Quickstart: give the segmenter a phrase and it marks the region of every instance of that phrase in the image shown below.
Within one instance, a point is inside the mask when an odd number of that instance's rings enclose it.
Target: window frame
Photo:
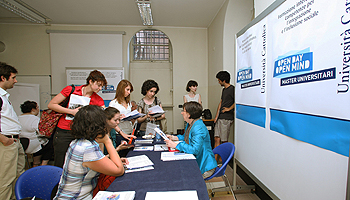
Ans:
[[[131,51],[132,61],[135,62],[141,62],[145,61],[152,62],[171,62],[171,49],[172,49],[170,40],[168,36],[163,32],[159,30],[153,29],[142,29],[134,34],[131,41],[131,47],[132,45]],[[137,52],[136,50],[142,49],[143,51],[142,56],[146,55],[146,57],[137,59],[139,58],[136,58],[141,56],[136,56]],[[157,40],[166,40],[166,42],[154,42]],[[138,34],[144,35],[139,37],[138,36],[139,42],[137,42],[137,38],[136,38]],[[154,36],[161,36],[159,37],[153,37]],[[159,58],[160,57],[164,57],[161,59]],[[154,34],[156,32],[159,34]],[[156,52],[160,50],[161,52]],[[157,59],[157,54],[159,57],[158,58]],[[137,49],[137,47],[141,47],[139,48]],[[164,56],[160,56],[159,55],[162,55]]]

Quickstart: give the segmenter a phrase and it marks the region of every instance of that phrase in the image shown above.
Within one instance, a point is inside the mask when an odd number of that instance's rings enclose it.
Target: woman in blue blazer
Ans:
[[[191,154],[195,156],[203,177],[206,178],[212,175],[215,171],[217,164],[215,157],[212,151],[209,133],[204,123],[200,118],[203,109],[201,105],[197,102],[187,102],[183,104],[183,110],[181,113],[184,119],[187,123],[185,131],[185,134],[176,136],[168,136],[170,140],[165,141],[168,147],[175,148],[183,152]],[[178,144],[172,141],[177,141],[177,140],[181,141]]]

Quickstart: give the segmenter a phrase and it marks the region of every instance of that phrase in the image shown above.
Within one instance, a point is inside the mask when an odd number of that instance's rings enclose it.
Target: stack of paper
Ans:
[[[135,191],[125,191],[117,192],[103,191],[99,191],[93,199],[94,200],[133,200],[135,196]]]
[[[187,199],[194,200],[198,200],[198,198],[197,191],[193,190],[190,190],[186,191],[173,191],[155,192],[147,192],[146,195],[145,200],[164,200],[162,199],[171,200],[176,200],[183,199],[183,200]]]
[[[136,110],[135,110],[125,115],[125,117],[121,120],[125,121],[129,121],[133,119],[137,119],[137,118],[145,116],[145,114],[141,113],[140,113]]]
[[[144,140],[135,140],[134,144],[152,144],[153,140],[154,139],[148,139]]]
[[[127,169],[125,172],[126,173],[138,171],[142,171],[147,170],[154,169],[153,167],[154,163],[145,155],[141,155],[137,156],[127,157],[127,158],[130,164],[126,165]]]
[[[138,146],[134,148],[133,151],[153,151],[153,146]]]
[[[189,154],[176,152],[162,152],[161,155],[161,160],[165,161],[182,160],[192,159],[196,159],[194,155],[193,154]]]

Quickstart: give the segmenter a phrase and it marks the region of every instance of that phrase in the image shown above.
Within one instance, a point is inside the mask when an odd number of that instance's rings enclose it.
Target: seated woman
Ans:
[[[33,167],[41,165],[47,165],[50,159],[53,155],[53,149],[52,140],[53,142],[52,136],[50,139],[43,136],[39,134],[38,126],[40,119],[37,115],[39,114],[39,108],[37,103],[33,101],[25,101],[20,107],[23,114],[19,116],[19,120],[22,127],[20,138],[29,138],[29,144],[25,152],[29,154],[33,154]]]
[[[187,124],[184,135],[172,136],[168,136],[170,140],[165,140],[168,147],[175,148],[183,152],[192,154],[195,156],[203,177],[204,179],[210,176],[215,172],[215,168],[217,167],[217,163],[215,159],[214,155],[212,151],[209,133],[205,125],[201,119],[199,119],[202,113],[202,106],[197,102],[188,102],[183,104],[183,109],[182,113],[183,117]],[[173,141],[177,140],[182,141],[177,144]]]
[[[120,156],[126,156],[126,153],[129,151],[123,152],[124,151],[120,152],[122,150],[128,149],[132,146],[126,144],[128,143],[126,141],[122,141],[120,137],[117,137],[117,133],[116,130],[120,130],[119,126],[118,125],[120,121],[120,114],[119,110],[113,107],[109,107],[104,110],[104,111],[107,118],[107,124],[109,132],[109,136],[112,141],[113,145],[116,149]],[[104,153],[106,156],[107,154],[106,149],[105,148]]]
[[[107,133],[107,119],[103,110],[99,106],[89,105],[79,109],[74,118],[71,127],[71,134],[76,138],[71,142],[66,155],[63,171],[56,195],[54,199],[92,199],[92,192],[96,185],[99,173],[103,173],[107,175],[116,176],[120,176],[124,174],[123,162],[128,162],[125,158],[121,160],[112,143]],[[105,156],[99,147],[98,143],[103,143],[107,150],[109,155],[109,158]]]

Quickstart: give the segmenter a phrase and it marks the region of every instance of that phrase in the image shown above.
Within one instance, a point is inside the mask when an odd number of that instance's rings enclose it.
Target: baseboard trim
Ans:
[[[236,166],[237,166],[236,171],[236,172],[244,182],[248,185],[255,185],[255,194],[262,200],[281,200],[269,189],[257,178],[247,169],[237,160],[235,160]]]

